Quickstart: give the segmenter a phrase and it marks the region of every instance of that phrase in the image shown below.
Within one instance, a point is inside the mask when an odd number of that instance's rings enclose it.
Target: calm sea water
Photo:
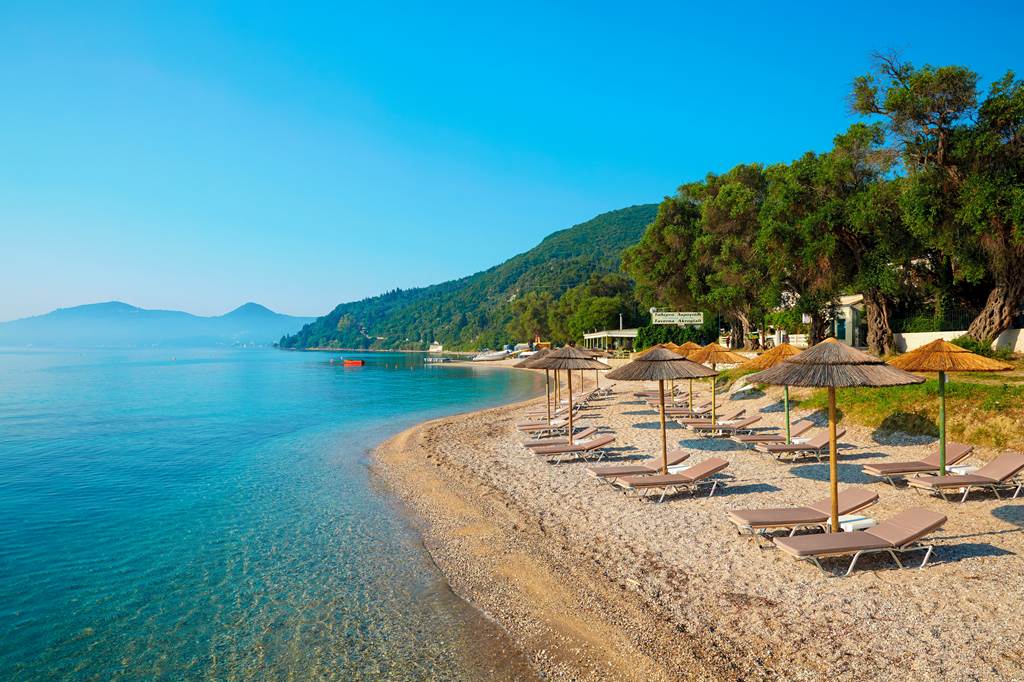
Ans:
[[[529,674],[496,629],[449,591],[399,507],[376,485],[367,468],[368,450],[388,436],[422,419],[526,397],[538,391],[537,379],[526,373],[467,367],[423,367],[421,355],[363,355],[365,368],[332,367],[326,354],[250,350],[176,351],[0,352],[0,679],[502,679]]]

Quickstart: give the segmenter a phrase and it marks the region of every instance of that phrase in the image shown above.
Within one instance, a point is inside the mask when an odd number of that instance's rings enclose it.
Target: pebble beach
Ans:
[[[840,486],[861,486],[878,493],[880,501],[864,513],[881,520],[915,506],[944,513],[949,521],[931,537],[937,547],[929,566],[919,571],[913,554],[901,570],[884,554],[864,558],[850,577],[838,577],[849,561],[827,562],[830,574],[739,534],[726,517],[730,509],[805,505],[828,495],[828,464],[809,460],[789,464],[725,439],[704,438],[669,422],[669,446],[689,450],[691,464],[713,456],[729,461],[727,485],[711,497],[680,494],[658,503],[628,496],[591,476],[586,462],[549,463],[527,451],[514,424],[543,403],[542,399],[431,421],[412,428],[378,447],[373,471],[408,507],[432,556],[454,590],[503,628],[542,678],[590,680],[759,679],[831,679],[1018,680],[1024,678],[1024,630],[1018,623],[1024,604],[1024,500],[975,494],[963,505],[892,486],[862,473],[863,464],[920,459],[934,451],[934,439],[879,432],[846,423],[840,449]],[[656,386],[619,382],[610,397],[592,402],[579,416],[580,425],[596,426],[616,439],[603,463],[646,463],[661,450],[658,412],[633,393]],[[723,411],[740,408],[760,417],[759,430],[782,426],[781,391],[740,391],[722,396]],[[998,451],[977,447],[969,461],[977,465],[997,455]],[[823,424],[825,415],[796,411],[791,418]]]

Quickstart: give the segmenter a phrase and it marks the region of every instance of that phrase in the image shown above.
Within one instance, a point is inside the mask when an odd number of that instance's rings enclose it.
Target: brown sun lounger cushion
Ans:
[[[812,451],[820,450],[826,448],[829,443],[829,435],[827,430],[823,429],[809,438],[806,442],[786,444],[785,443],[771,444],[763,444],[755,446],[757,450],[770,453],[786,453]],[[838,429],[836,436],[837,440],[846,434],[846,429]]]
[[[901,462],[872,464],[864,465],[863,469],[866,473],[884,477],[923,472],[937,471],[940,466],[939,453],[935,452],[922,460]],[[946,462],[947,466],[961,461],[970,455],[973,451],[973,446],[949,442],[946,449]]]
[[[709,458],[677,474],[642,476],[630,476],[619,479],[624,485],[636,488],[656,488],[690,484],[713,475],[725,469],[728,465],[728,461],[720,458]]]
[[[698,426],[708,426],[739,420],[746,412],[745,408],[731,411],[727,413],[718,413],[714,422],[708,417],[682,417],[676,418],[676,421],[682,425],[689,427]]]
[[[551,446],[534,448],[533,452],[539,455],[566,454],[581,452],[588,452],[599,449],[610,444],[615,441],[615,437],[609,435],[581,441],[577,440],[572,444],[568,444],[557,446]]]
[[[616,477],[622,477],[636,475],[656,474],[660,472],[660,460],[652,459],[648,465],[611,465],[589,468],[590,472],[599,478]],[[676,449],[668,452],[668,466],[672,467],[682,463],[690,457],[690,453],[682,449]]]
[[[823,524],[829,520],[831,512],[831,497],[826,497],[805,507],[731,510],[727,513],[732,521],[738,525],[754,528],[786,528],[799,525]],[[878,494],[870,490],[855,487],[845,489],[839,492],[839,514],[848,514],[861,510],[877,502],[879,498]]]
[[[991,485],[1005,483],[1024,470],[1024,453],[1004,453],[973,474],[962,475],[928,476],[916,477],[908,482],[915,487],[936,489],[941,488],[957,488],[968,485]]]
[[[942,526],[946,521],[946,515],[920,508],[914,508],[896,515],[872,528],[861,531],[806,535],[775,539],[775,544],[786,553],[796,557],[822,556],[848,554],[864,550],[889,549],[902,547],[922,538]]]

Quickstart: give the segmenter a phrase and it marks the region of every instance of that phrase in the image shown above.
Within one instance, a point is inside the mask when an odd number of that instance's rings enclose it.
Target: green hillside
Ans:
[[[450,348],[472,349],[497,346],[504,342],[529,340],[509,338],[508,328],[515,315],[514,301],[526,295],[559,298],[569,290],[599,279],[601,275],[618,272],[622,249],[639,241],[646,227],[656,216],[657,204],[634,206],[602,214],[584,223],[553,233],[532,249],[487,270],[461,279],[421,288],[391,291],[382,295],[339,305],[328,314],[303,327],[298,333],[281,339],[282,348],[337,347],[350,348],[425,348],[433,339]]]

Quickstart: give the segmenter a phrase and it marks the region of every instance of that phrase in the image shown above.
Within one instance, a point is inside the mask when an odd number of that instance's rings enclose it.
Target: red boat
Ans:
[[[345,359],[342,364],[345,366],[361,366],[365,365],[365,361],[357,359]]]

